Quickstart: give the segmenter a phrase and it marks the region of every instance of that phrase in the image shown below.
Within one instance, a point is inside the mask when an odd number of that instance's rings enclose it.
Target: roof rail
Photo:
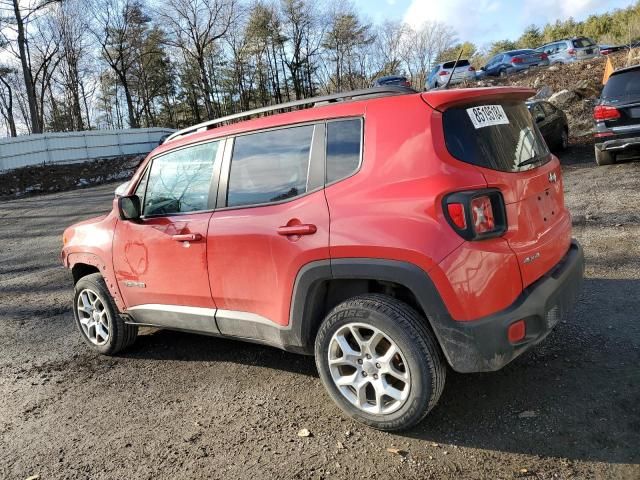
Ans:
[[[313,97],[260,108],[226,116],[200,123],[173,133],[165,139],[164,144],[177,138],[208,129],[216,125],[221,124],[235,120],[246,119],[254,116],[308,105],[317,106],[323,104],[341,101],[348,101],[356,98],[367,97],[375,97],[416,93],[418,92],[410,87],[396,86],[380,86],[323,96]]]

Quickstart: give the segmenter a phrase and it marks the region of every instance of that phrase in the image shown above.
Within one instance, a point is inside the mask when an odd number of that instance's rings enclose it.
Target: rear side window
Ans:
[[[209,198],[215,158],[220,142],[213,142],[180,149],[157,157],[153,161],[147,178],[143,179],[146,184],[143,215],[165,215],[206,210],[209,208]]]
[[[228,207],[270,203],[289,199],[306,193],[310,153],[314,127],[307,125],[240,136],[235,139],[228,184],[227,203]]]
[[[461,60],[457,62],[457,64],[456,68],[467,66],[471,65],[470,64],[468,60],[462,60],[461,58]],[[447,62],[443,64],[443,68],[448,69],[453,69],[456,62],[454,61],[450,61],[452,62]]]
[[[361,155],[362,129],[362,119],[350,119],[346,120],[332,121],[327,123],[326,166],[326,184],[331,183],[349,176],[359,168]]]
[[[515,172],[538,166],[549,161],[551,157],[544,141],[534,124],[534,120],[523,102],[509,102],[503,101],[498,104],[477,103],[448,109],[443,113],[443,118],[446,146],[451,155],[464,162],[498,171]]]
[[[640,99],[640,68],[612,75],[611,75],[603,89],[602,95],[602,99],[614,103],[637,99]]]

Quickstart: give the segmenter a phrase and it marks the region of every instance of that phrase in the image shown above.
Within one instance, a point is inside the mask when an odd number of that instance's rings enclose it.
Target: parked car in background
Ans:
[[[437,88],[444,85],[449,81],[449,85],[458,84],[467,81],[474,81],[476,77],[476,73],[475,69],[470,63],[468,59],[461,59],[457,61],[451,61],[437,64],[431,70],[427,80],[426,89]]]
[[[623,45],[614,46],[612,45],[602,44],[598,46],[600,50],[600,54],[603,55],[608,55],[615,52],[625,49],[627,47]]]
[[[569,135],[568,123],[565,113],[549,102],[540,100],[527,102],[527,106],[535,122],[550,150],[563,150],[568,147]]]
[[[612,73],[604,87],[598,104],[594,107],[595,133],[595,156],[597,165],[609,165],[614,163],[618,154],[640,151],[640,64],[617,70]]]
[[[550,64],[565,64],[577,61],[590,59],[600,55],[600,50],[593,40],[586,37],[577,37],[569,39],[564,39],[548,43],[536,49],[535,52],[547,54]]]
[[[393,75],[386,76],[380,77],[374,80],[372,87],[387,86],[394,86],[411,87],[411,83],[405,76]]]
[[[583,278],[584,258],[580,244],[571,238],[572,220],[565,204],[560,161],[549,152],[524,103],[534,90],[509,87],[418,92],[406,87],[387,86],[301,100],[228,116],[175,132],[147,157],[113,203],[111,213],[70,226],[63,234],[62,262],[71,272],[76,289],[72,304],[78,333],[95,352],[111,356],[133,344],[141,325],[180,330],[259,343],[315,357],[320,379],[336,404],[354,419],[381,430],[403,430],[421,421],[436,404],[444,388],[448,368],[464,373],[496,371],[543,340],[572,308]],[[290,385],[278,385],[284,398]],[[562,329],[568,343],[572,329]],[[466,409],[482,409],[471,402]]]
[[[514,73],[525,70],[532,67],[547,66],[549,62],[546,54],[536,52],[531,49],[521,49],[499,53],[489,60],[486,66],[482,67],[481,71],[478,77],[481,78],[488,76],[501,77]]]

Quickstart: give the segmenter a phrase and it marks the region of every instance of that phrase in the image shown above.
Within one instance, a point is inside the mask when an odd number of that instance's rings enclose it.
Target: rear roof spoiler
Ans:
[[[536,89],[520,87],[494,87],[486,88],[476,88],[445,90],[431,90],[422,94],[422,99],[431,107],[436,110],[441,111],[454,105],[472,102],[506,98],[524,101],[536,94]]]

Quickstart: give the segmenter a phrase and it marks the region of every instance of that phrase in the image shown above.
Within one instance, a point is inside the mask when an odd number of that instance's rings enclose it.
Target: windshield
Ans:
[[[602,96],[602,100],[614,103],[632,100],[640,100],[640,68],[611,75],[603,89]]]
[[[581,39],[577,39],[573,40],[573,44],[574,48],[583,48],[588,47],[594,45],[593,41],[587,38],[579,38]]]
[[[497,102],[475,103],[446,110],[443,115],[445,138],[447,148],[452,156],[464,162],[499,171],[516,172],[534,168],[548,162],[551,158],[548,150],[525,104],[519,101],[501,101]]]
[[[468,60],[459,60],[457,63],[456,68],[462,67],[470,65]],[[454,67],[455,61],[450,61],[452,62],[447,62],[443,64],[443,68],[446,69],[451,69]]]

